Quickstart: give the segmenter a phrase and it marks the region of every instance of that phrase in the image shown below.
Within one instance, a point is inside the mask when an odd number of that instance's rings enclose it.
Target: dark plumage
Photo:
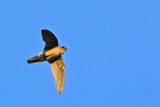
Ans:
[[[42,30],[41,31],[43,39],[43,40],[46,44],[44,50],[48,50],[53,48],[57,46],[58,46],[58,41],[54,34],[48,30],[44,29]]]

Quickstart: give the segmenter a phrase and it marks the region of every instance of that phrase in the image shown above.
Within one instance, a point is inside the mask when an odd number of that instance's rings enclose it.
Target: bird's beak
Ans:
[[[65,51],[67,51],[67,48],[65,48]]]
[[[66,52],[67,50],[67,48],[63,46],[62,46],[65,50]]]

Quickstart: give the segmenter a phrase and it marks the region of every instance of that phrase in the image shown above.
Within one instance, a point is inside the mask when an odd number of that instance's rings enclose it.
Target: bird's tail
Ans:
[[[35,56],[36,57],[29,58],[27,61],[28,64],[35,63],[35,62],[39,62],[38,58]]]
[[[28,59],[27,62],[29,64],[37,62],[41,62],[46,60],[45,55],[42,51],[41,53],[40,53],[33,57]]]

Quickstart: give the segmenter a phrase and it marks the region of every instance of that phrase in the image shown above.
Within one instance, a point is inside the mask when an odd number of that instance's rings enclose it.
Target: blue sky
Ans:
[[[3,107],[160,107],[160,42],[160,16],[159,11],[160,9],[158,0],[28,0],[24,1],[20,0],[5,0],[0,2],[0,30],[1,34],[0,45],[1,53],[0,51],[1,60],[0,64],[1,68],[0,73],[0,106]],[[51,30],[57,37],[60,44],[66,46],[69,50],[63,55],[66,65],[66,83],[62,95],[58,95],[55,86],[53,77],[51,72],[50,65],[46,62],[38,63],[30,65],[26,64],[26,59],[43,50],[44,46],[40,32],[40,30],[45,28]]]

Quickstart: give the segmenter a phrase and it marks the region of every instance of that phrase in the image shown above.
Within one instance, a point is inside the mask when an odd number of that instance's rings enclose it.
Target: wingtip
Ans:
[[[62,92],[58,92],[58,93],[60,96]]]
[[[42,33],[45,32],[51,32],[47,29],[42,29],[41,31]]]
[[[58,92],[59,95],[61,95],[63,91],[63,89],[59,89]]]
[[[63,91],[63,87],[57,87],[58,94],[61,95]]]
[[[42,29],[41,32],[42,35],[48,35],[46,34],[50,35],[54,35],[55,36],[50,30],[46,29]]]

